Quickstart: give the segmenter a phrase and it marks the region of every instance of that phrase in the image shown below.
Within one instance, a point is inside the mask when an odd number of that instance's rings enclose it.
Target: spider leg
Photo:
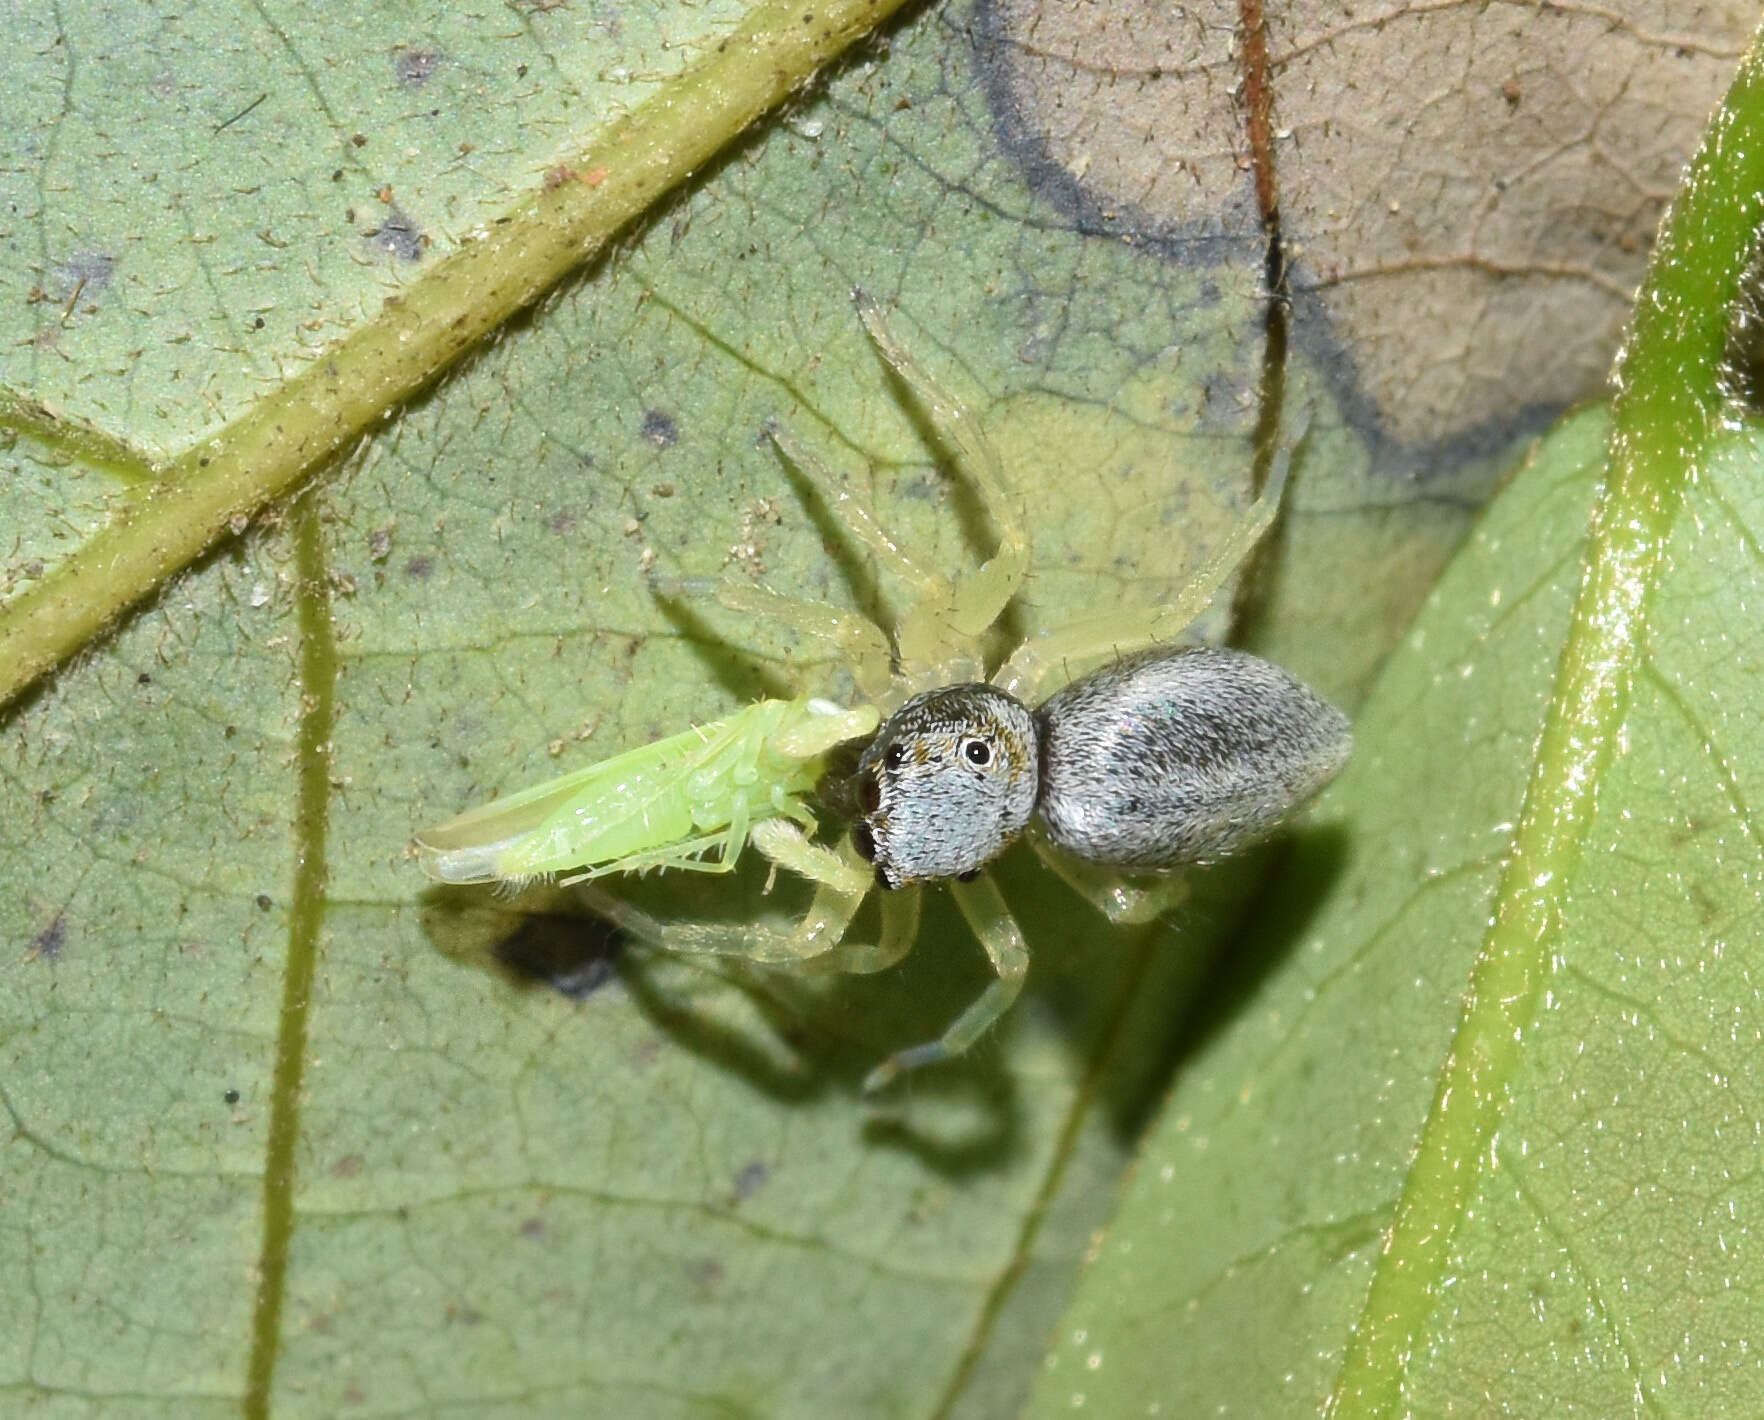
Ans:
[[[1148,882],[1137,882],[1124,875],[1062,853],[1038,833],[1028,835],[1032,849],[1045,866],[1116,925],[1136,925],[1151,922],[1179,904],[1187,895],[1187,879],[1179,874],[1163,875]]]
[[[850,489],[819,456],[800,444],[782,425],[769,421],[765,431],[787,460],[801,472],[818,491],[832,513],[852,536],[876,553],[883,563],[897,576],[917,589],[920,596],[948,594],[946,579],[917,565],[904,550],[897,539],[883,527],[871,508]]]
[[[893,1054],[870,1072],[863,1085],[869,1094],[883,1089],[902,1073],[960,1055],[1008,1010],[1021,988],[1028,969],[1028,952],[1020,930],[990,874],[986,872],[972,882],[951,881],[950,888],[961,912],[986,951],[999,977],[936,1039]]]
[[[917,885],[911,885],[880,897],[881,935],[877,944],[842,942],[808,964],[813,971],[834,971],[850,974],[871,974],[891,967],[904,957],[913,946],[918,933],[921,893]]]
[[[1023,583],[1031,551],[1021,517],[1008,488],[999,456],[971,411],[946,391],[892,335],[875,301],[865,293],[857,290],[854,295],[859,315],[882,356],[912,390],[954,452],[962,471],[972,482],[999,534],[999,548],[979,569],[955,582],[945,599],[927,597],[904,618],[896,633],[904,660],[914,663],[937,661],[944,637],[936,635],[936,623],[946,622],[963,638],[973,640],[991,627]]]
[[[758,924],[669,922],[646,912],[598,888],[583,886],[577,889],[592,910],[641,941],[671,951],[736,957],[763,964],[798,964],[823,956],[836,948],[874,880],[867,868],[829,849],[809,842],[798,826],[784,819],[767,819],[751,828],[750,841],[768,858],[817,884],[809,909],[794,930],[784,931]]]
[[[758,585],[736,582],[719,582],[714,592],[719,603],[732,610],[780,623],[802,634],[825,642],[836,648],[848,665],[859,690],[870,699],[884,694],[890,684],[892,655],[887,637],[872,621],[858,612],[842,610],[819,603],[784,596]]]
[[[1037,703],[1054,688],[1047,682],[1059,676],[1071,679],[1070,667],[1136,651],[1176,636],[1196,620],[1264,535],[1277,514],[1289,474],[1292,454],[1299,439],[1284,445],[1275,457],[1264,492],[1170,603],[1083,618],[1057,630],[1025,641],[993,676],[993,684],[1027,703]]]

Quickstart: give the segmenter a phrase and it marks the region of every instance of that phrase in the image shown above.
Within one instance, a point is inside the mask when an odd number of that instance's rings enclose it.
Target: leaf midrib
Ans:
[[[671,81],[557,170],[578,176],[525,194],[508,211],[383,304],[378,313],[227,426],[180,456],[44,580],[0,608],[0,707],[6,704],[227,533],[233,524],[295,488],[301,479],[362,436],[399,404],[425,390],[441,372],[605,248],[610,240],[852,44],[891,16],[906,0],[765,0],[700,63]],[[41,432],[74,439],[45,417]],[[0,411],[27,403],[0,392]]]
[[[1409,1364],[1451,1255],[1453,1237],[1489,1159],[1536,1011],[1570,888],[1646,649],[1647,610],[1685,491],[1722,426],[1721,373],[1729,310],[1738,295],[1764,215],[1764,57],[1755,38],[1665,220],[1625,347],[1618,358],[1605,487],[1595,508],[1583,571],[1523,805],[1456,1031],[1326,1412],[1334,1418],[1398,1413]]]

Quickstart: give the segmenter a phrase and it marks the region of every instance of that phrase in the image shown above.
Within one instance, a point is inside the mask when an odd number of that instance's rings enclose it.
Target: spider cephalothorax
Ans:
[[[1039,743],[1034,716],[1016,697],[985,684],[961,684],[918,694],[890,716],[860,759],[857,796],[864,816],[851,832],[857,851],[875,865],[877,881],[883,888],[973,875],[1005,849],[1029,823],[1037,798]]]

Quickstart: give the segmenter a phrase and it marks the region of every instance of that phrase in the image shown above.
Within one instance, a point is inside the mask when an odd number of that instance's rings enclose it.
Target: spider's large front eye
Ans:
[[[978,739],[970,739],[963,745],[963,754],[967,761],[974,766],[983,767],[992,761],[992,748],[986,741]]]
[[[905,754],[904,748],[897,744],[887,748],[883,756],[883,761],[886,768],[890,770],[898,770],[904,762]]]

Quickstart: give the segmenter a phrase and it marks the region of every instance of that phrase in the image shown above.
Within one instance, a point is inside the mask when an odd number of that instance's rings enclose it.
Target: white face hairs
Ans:
[[[729,872],[744,842],[816,886],[811,906],[793,931],[756,924],[677,923],[656,918],[597,888],[582,888],[595,910],[638,938],[664,948],[833,970],[873,973],[899,961],[917,937],[921,886],[946,883],[998,977],[937,1039],[896,1053],[870,1073],[864,1088],[880,1089],[902,1073],[962,1053],[1010,1007],[1028,970],[1025,941],[986,866],[1024,833],[1045,864],[1117,922],[1150,920],[1181,895],[1168,870],[1230,854],[1263,835],[1335,776],[1352,747],[1347,718],[1283,669],[1241,651],[1162,644],[1189,627],[1268,527],[1278,507],[1292,451],[1282,450],[1266,491],[1170,604],[1111,610],[1026,641],[987,678],[980,643],[1023,583],[1030,549],[996,454],[975,420],[895,341],[874,304],[858,292],[858,311],[879,351],[925,406],[1000,533],[996,554],[963,577],[922,569],[830,468],[775,427],[767,432],[849,532],[914,593],[892,636],[863,615],[729,581],[713,588],[718,603],[828,644],[845,660],[866,703],[849,710],[815,698],[758,701],[724,720],[666,738],[469,812],[416,836],[421,867],[441,882],[520,882],[561,873],[566,883],[655,868]],[[873,885],[885,889],[876,943],[845,942],[845,933]],[[1067,666],[1109,662],[1070,684]],[[830,842],[822,823],[850,822],[850,833]],[[869,737],[851,770],[849,746]]]

